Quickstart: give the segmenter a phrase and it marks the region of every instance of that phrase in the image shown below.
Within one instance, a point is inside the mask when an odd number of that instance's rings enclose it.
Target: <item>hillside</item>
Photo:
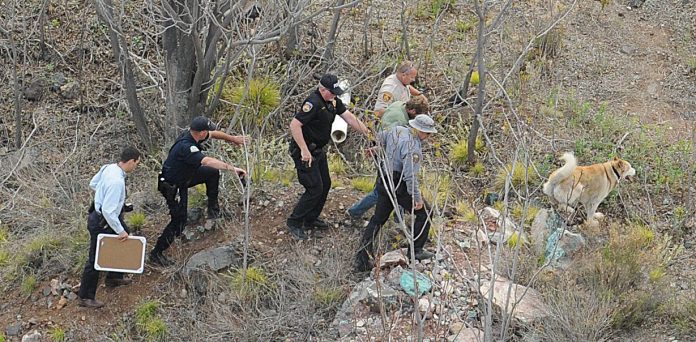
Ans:
[[[220,80],[202,84],[203,95],[186,93],[172,74],[166,27],[188,32],[196,28],[185,14],[180,21],[166,21],[172,10],[160,3],[114,2],[110,27],[96,13],[111,1],[68,2],[8,1],[0,4],[0,57],[4,65],[0,87],[0,241],[0,341],[19,341],[36,330],[45,341],[351,341],[386,340],[468,341],[480,330],[487,341],[687,341],[696,339],[695,203],[696,149],[696,2],[685,0],[639,0],[486,2],[484,60],[486,72],[475,164],[466,163],[466,142],[481,92],[480,82],[470,82],[462,103],[452,104],[453,95],[462,87],[477,50],[478,16],[473,1],[421,0],[407,3],[355,2],[240,1],[229,7],[215,1],[200,2],[197,36],[204,37],[220,24],[220,41],[197,48],[220,47],[204,79],[227,74],[216,108],[196,107],[213,103]],[[439,132],[426,144],[421,179],[424,195],[433,208],[433,231],[427,247],[438,255],[433,261],[408,266],[401,260],[365,275],[353,272],[353,259],[365,223],[348,220],[344,210],[371,189],[376,167],[364,154],[365,139],[350,131],[347,142],[329,147],[332,189],[322,215],[333,227],[300,243],[291,238],[284,224],[302,190],[287,150],[287,125],[317,81],[314,76],[330,70],[351,83],[351,111],[369,123],[375,121],[371,110],[383,79],[404,59],[414,60],[420,72],[414,85],[428,97]],[[166,268],[148,266],[129,286],[109,289],[100,284],[97,297],[108,305],[96,311],[78,307],[75,297],[87,253],[86,211],[93,195],[87,183],[101,165],[114,161],[122,145],[133,144],[145,153],[138,168],[128,176],[128,196],[144,219],[127,218],[151,244],[169,221],[165,202],[156,189],[156,178],[181,120],[180,103],[194,104],[183,122],[205,110],[228,133],[250,135],[252,143],[242,147],[215,142],[206,153],[249,170],[252,186],[242,190],[230,174],[222,173],[220,200],[226,216],[214,222],[204,220],[205,192],[199,187],[190,189],[190,225],[169,252],[177,264]],[[636,169],[636,177],[623,181],[598,208],[606,215],[597,228],[579,223],[581,218],[558,213],[540,188],[551,172],[562,164],[557,158],[572,150],[582,166],[622,157]],[[583,246],[569,257],[569,267],[553,265],[534,229],[545,216],[560,217],[568,232],[583,237]],[[519,316],[523,305],[510,314],[486,296],[488,285],[508,282],[544,305],[544,314],[529,319]],[[197,253],[224,247],[234,252],[225,268],[190,273],[187,264]],[[391,219],[383,230],[379,251],[386,253],[409,245],[402,230]],[[421,296],[408,296],[399,283],[414,269],[425,275],[434,288]],[[131,71],[145,126],[140,125],[125,83]],[[113,28],[125,57],[116,62],[109,38]],[[329,6],[342,6],[334,44],[329,39],[335,12]],[[293,24],[298,24],[295,49],[289,49]],[[231,22],[218,22],[211,17],[233,13]]]

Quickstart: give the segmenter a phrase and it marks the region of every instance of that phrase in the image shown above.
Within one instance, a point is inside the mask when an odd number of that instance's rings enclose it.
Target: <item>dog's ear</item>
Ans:
[[[618,156],[614,156],[613,160],[616,161],[620,160],[619,159],[619,157]]]

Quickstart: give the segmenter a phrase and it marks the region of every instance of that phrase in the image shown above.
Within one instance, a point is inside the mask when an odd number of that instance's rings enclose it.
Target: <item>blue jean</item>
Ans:
[[[377,204],[378,196],[377,192],[375,188],[363,198],[352,206],[348,211],[349,215],[356,217],[360,217],[371,208]]]

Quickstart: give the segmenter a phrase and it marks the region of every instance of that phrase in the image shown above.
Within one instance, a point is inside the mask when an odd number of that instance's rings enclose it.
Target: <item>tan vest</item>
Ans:
[[[400,80],[396,76],[396,74],[392,74],[385,79],[379,91],[375,106],[375,110],[385,110],[389,105],[395,101],[401,101],[406,102],[410,100],[411,96],[407,86],[403,85]]]

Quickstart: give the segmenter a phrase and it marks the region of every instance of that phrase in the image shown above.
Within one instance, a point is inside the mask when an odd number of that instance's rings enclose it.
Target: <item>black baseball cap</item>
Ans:
[[[214,123],[207,118],[206,118],[202,116],[197,116],[192,120],[190,125],[190,129],[194,131],[206,131],[204,130],[211,131],[216,130],[216,127]]]
[[[340,87],[338,78],[336,75],[330,74],[327,73],[322,76],[320,80],[320,84],[330,91],[332,93],[335,95],[339,96],[343,94],[344,90]]]

